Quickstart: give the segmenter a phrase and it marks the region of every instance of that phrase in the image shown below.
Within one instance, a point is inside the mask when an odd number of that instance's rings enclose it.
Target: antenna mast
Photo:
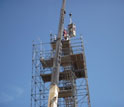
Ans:
[[[49,94],[48,107],[57,107],[58,97],[59,87],[58,89],[59,78],[60,66],[61,60],[62,46],[61,40],[62,40],[63,29],[64,23],[65,9],[66,0],[63,0],[62,8],[61,9],[60,18],[58,30],[58,34],[56,44],[56,51],[55,56],[53,62],[53,68],[51,82],[51,86],[49,92]]]

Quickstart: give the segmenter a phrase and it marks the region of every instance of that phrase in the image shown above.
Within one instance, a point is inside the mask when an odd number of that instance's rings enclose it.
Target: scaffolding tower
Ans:
[[[88,80],[86,63],[85,54],[84,50],[83,39],[80,35],[80,37],[76,36],[78,37],[68,38],[70,39],[66,40],[64,38],[61,40],[62,46],[61,61],[60,65],[59,84],[58,104],[58,107],[91,107],[90,102],[89,90],[88,85]],[[53,69],[53,62],[56,49],[56,39],[51,33],[50,35],[50,42],[46,43],[44,43],[40,41],[38,43],[34,42],[33,41],[32,50],[32,75],[31,94],[31,107],[47,107],[48,103],[48,97],[51,81],[51,76]]]

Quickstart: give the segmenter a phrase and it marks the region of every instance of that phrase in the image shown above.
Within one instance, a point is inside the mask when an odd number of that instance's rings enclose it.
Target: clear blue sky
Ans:
[[[67,12],[65,23],[67,25],[69,21],[68,17],[68,13],[71,12],[73,13],[73,20],[77,27],[77,34],[83,34],[84,40],[88,71],[91,102],[92,107],[124,107],[124,1],[122,0],[67,0],[67,4],[66,8]],[[60,9],[62,0],[0,0],[0,107],[30,107],[30,91],[32,63],[32,40],[35,40],[39,38],[44,42],[49,41],[49,32],[57,33]]]

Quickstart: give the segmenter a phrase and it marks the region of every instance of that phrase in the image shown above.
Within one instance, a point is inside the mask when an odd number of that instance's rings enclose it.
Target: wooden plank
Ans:
[[[60,90],[58,97],[61,98],[69,97],[73,96],[73,92],[70,90],[66,90],[62,91]]]

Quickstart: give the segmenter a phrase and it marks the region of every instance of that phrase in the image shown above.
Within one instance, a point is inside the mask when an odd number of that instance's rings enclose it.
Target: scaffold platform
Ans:
[[[80,69],[84,69],[85,64],[84,63],[83,56],[82,52],[81,54],[77,54],[67,55],[61,57],[61,66],[66,67],[64,66],[68,66],[72,64],[76,70]],[[53,59],[55,58],[51,58],[46,60],[42,58],[40,60],[42,64],[43,68],[49,68],[53,66]]]
[[[86,78],[85,72],[86,71],[82,69],[80,70],[76,70],[72,72],[75,74],[76,78]],[[69,74],[70,74],[70,70],[68,70],[66,71],[60,72],[59,80],[61,81],[62,80],[67,80],[69,79],[65,77]],[[41,76],[44,82],[50,82],[51,80],[51,73],[47,74],[41,74]]]

